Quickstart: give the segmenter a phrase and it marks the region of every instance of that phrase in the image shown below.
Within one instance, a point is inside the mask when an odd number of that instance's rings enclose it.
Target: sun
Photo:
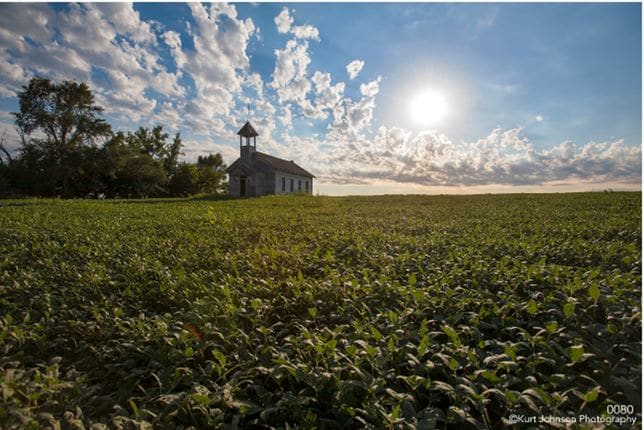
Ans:
[[[435,125],[446,116],[448,110],[447,101],[443,95],[433,90],[426,90],[412,99],[409,107],[411,116],[414,121],[420,125]]]

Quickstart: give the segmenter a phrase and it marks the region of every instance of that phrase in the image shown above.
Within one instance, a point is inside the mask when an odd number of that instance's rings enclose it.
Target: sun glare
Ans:
[[[447,113],[447,103],[445,98],[440,94],[432,90],[427,90],[414,97],[410,104],[410,113],[413,120],[420,125],[436,125]]]

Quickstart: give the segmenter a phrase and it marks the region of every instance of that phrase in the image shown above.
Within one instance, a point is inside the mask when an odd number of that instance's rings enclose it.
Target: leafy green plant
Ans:
[[[237,201],[171,200],[93,202],[49,200],[4,201],[0,207],[0,352],[0,427],[9,429],[83,426],[185,428],[301,427],[306,428],[366,427],[387,428],[504,427],[510,414],[565,416],[569,414],[603,415],[608,405],[633,405],[637,419],[641,418],[641,198],[639,193],[584,193],[541,195],[331,197],[269,197]]]

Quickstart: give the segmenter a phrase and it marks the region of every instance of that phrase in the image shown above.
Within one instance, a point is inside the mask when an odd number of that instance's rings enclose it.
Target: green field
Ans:
[[[641,424],[641,193],[606,193],[535,195],[328,197],[270,197],[241,200],[77,201],[43,200],[0,201],[0,359],[1,379],[0,428],[159,428],[360,428],[503,428],[512,414],[555,417],[636,418]]]

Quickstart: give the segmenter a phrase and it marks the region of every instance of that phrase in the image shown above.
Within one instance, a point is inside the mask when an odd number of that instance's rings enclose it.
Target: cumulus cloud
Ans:
[[[236,71],[248,69],[249,59],[246,53],[246,47],[250,37],[255,29],[253,21],[249,18],[242,20],[238,19],[234,6],[230,7],[224,7],[217,3],[212,4],[209,11],[200,3],[190,3],[190,7],[197,26],[193,39],[195,50],[194,54],[189,59],[186,69],[192,74],[198,92],[208,93],[210,89],[237,92],[241,87],[243,79]]]
[[[203,4],[191,3],[190,7],[196,26],[192,31],[193,51],[187,53],[181,50],[181,46],[174,34],[167,34],[166,43],[172,48],[176,63],[182,65],[182,70],[194,80],[196,95],[186,104],[187,123],[195,133],[206,134],[213,133],[219,135],[226,133],[226,124],[231,118],[231,111],[235,106],[235,99],[241,96],[244,85],[260,85],[254,77],[247,78],[245,74],[249,67],[249,59],[246,53],[248,42],[256,30],[254,23],[250,18],[240,19],[234,6],[216,3],[207,8]]]
[[[307,39],[319,40],[319,30],[311,25],[302,25],[294,26],[294,20],[287,7],[283,7],[280,13],[274,19],[279,33],[291,34],[295,37],[288,41],[283,49],[276,49],[274,52],[276,59],[275,67],[270,85],[276,92],[279,104],[291,103],[295,105],[302,116],[311,119],[325,119],[329,116],[325,110],[333,109],[341,97],[344,90],[344,83],[330,87],[330,75],[325,82],[322,73],[317,71],[311,81],[308,75],[307,69],[311,61],[308,50],[309,46]],[[292,126],[292,116],[291,105],[280,116],[280,122],[287,127]],[[313,87],[312,82],[316,85],[316,99],[311,101],[308,97]]]
[[[354,60],[346,66],[346,69],[350,79],[352,80],[356,78],[364,66],[364,61],[360,60]]]
[[[184,146],[183,150],[186,159],[194,163],[200,155],[220,153],[224,160],[233,160],[239,156],[239,151],[238,147],[210,141],[191,139],[183,139]]]
[[[279,117],[278,118],[284,127],[291,127],[292,125],[292,113],[290,108],[289,105],[283,105],[281,109],[281,113]]]
[[[262,98],[264,94],[264,83],[259,73],[252,73],[247,76],[245,80],[245,84],[250,87],[254,89],[258,97]]]
[[[114,30],[120,34],[125,34],[131,37],[131,39],[138,43],[156,44],[157,40],[150,23],[141,20],[138,12],[134,10],[132,3],[97,3],[96,8],[102,12],[104,17],[114,26]]]
[[[351,137],[359,135],[370,123],[373,116],[373,111],[375,107],[375,102],[373,98],[363,98],[358,101],[349,99],[345,99],[342,104],[334,112],[334,122],[331,127],[332,132],[337,136],[338,134],[342,136]]]
[[[11,153],[15,153],[19,149],[20,142],[18,134],[14,126],[7,123],[0,122],[0,137],[6,150]],[[9,112],[0,112],[0,121],[4,120],[5,116],[9,117]]]
[[[564,142],[549,149],[538,149],[524,136],[521,128],[507,129],[495,128],[485,137],[472,142],[455,143],[443,134],[427,131],[414,134],[399,128],[380,127],[372,139],[346,140],[334,149],[332,160],[318,160],[317,170],[326,181],[344,182],[343,177],[353,181],[386,180],[435,186],[524,185],[539,185],[564,182],[582,182],[595,183],[608,182],[641,183],[641,148],[628,146],[621,140],[597,143],[593,141],[580,146],[572,142]]]
[[[361,84],[360,87],[361,94],[367,97],[374,97],[379,91],[379,84],[381,80],[380,76],[376,80],[372,81],[367,84]]]
[[[5,36],[9,36],[9,46],[5,44],[3,39],[3,46],[13,48],[23,52],[26,48],[25,41],[25,30],[29,30],[28,37],[38,43],[48,42],[51,38],[53,34],[53,29],[56,24],[56,15],[45,3],[36,3],[28,5],[15,3],[6,3],[0,5],[0,26]]]
[[[300,26],[296,26],[291,29],[291,33],[297,38],[302,39],[312,39],[318,41],[320,40],[319,36],[319,32],[317,28],[310,25],[302,25]]]
[[[279,33],[287,33],[289,32],[294,21],[294,18],[291,17],[289,11],[287,7],[283,7],[279,15],[276,16],[274,20],[277,27]]]
[[[312,81],[315,85],[316,98],[314,103],[317,110],[323,113],[324,119],[328,115],[324,112],[328,110],[334,111],[339,107],[344,95],[345,86],[345,82],[339,82],[334,85],[331,84],[331,75],[328,73],[323,73],[316,71],[312,78]]]
[[[541,122],[545,119],[544,118],[542,115],[536,115],[535,118],[536,121]]]
[[[0,92],[5,96],[9,88],[14,90],[36,73],[57,80],[72,79],[89,83],[108,113],[119,115],[127,119],[139,118],[151,113],[157,102],[146,95],[148,88],[168,97],[181,97],[185,90],[177,83],[180,75],[169,72],[161,63],[160,57],[156,51],[157,40],[151,24],[142,20],[131,4],[73,4],[56,14],[45,5],[20,5],[19,10],[7,10],[4,5],[2,17],[13,16],[21,23],[20,28],[9,22],[3,24],[3,34],[9,31],[15,40],[20,41],[24,46],[0,45],[3,55],[2,67],[5,72],[0,79]],[[95,79],[101,73],[108,81]]]
[[[331,136],[337,140],[345,139],[353,140],[366,131],[372,120],[374,110],[376,106],[375,97],[379,91],[379,84],[381,79],[379,76],[377,79],[366,84],[360,84],[360,90],[363,97],[359,100],[355,100],[345,97],[341,102],[336,104],[333,109],[333,122],[329,127]],[[343,84],[341,89],[344,90]]]
[[[320,40],[319,35],[319,31],[316,27],[307,24],[303,25],[293,26],[294,19],[290,14],[288,7],[283,7],[280,13],[274,19],[278,32],[284,34],[289,33],[299,39],[312,39],[318,41]]]
[[[0,75],[5,77],[9,82],[20,82],[24,81],[27,77],[22,67],[18,64],[13,63],[3,56],[4,57],[0,57]]]
[[[280,102],[294,101],[304,107],[307,105],[306,97],[311,88],[311,84],[307,78],[307,68],[311,61],[308,52],[308,45],[306,41],[300,43],[295,40],[289,40],[284,50],[275,49],[276,63],[273,75],[273,80],[270,86],[276,90]]]
[[[187,61],[187,57],[182,50],[182,45],[179,33],[172,31],[166,31],[163,35],[164,42],[170,47],[172,55],[178,68],[183,67]]]

